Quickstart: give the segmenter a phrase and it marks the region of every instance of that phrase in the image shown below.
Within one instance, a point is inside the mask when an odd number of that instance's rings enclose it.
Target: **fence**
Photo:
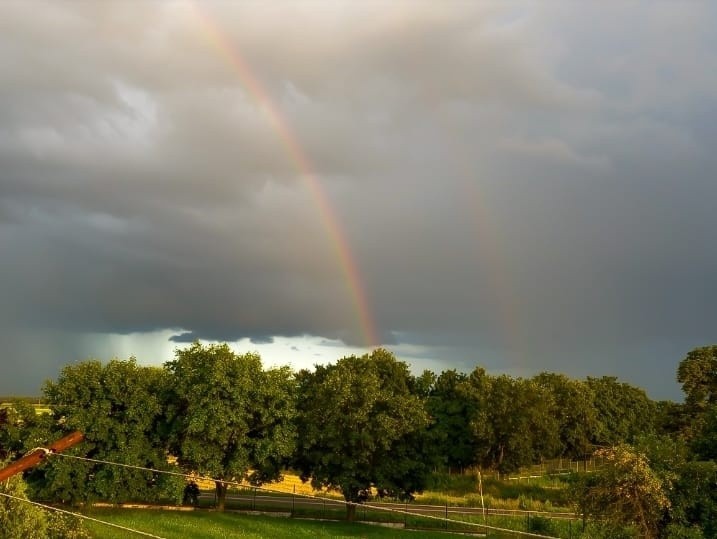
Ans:
[[[604,457],[591,457],[589,458],[580,460],[566,459],[550,459],[534,465],[521,467],[518,471],[509,473],[501,473],[495,470],[480,470],[483,479],[516,480],[540,477],[554,475],[564,475],[575,472],[593,472],[602,468],[604,464]],[[477,475],[480,469],[476,468],[454,468],[448,467],[442,470],[450,475]]]

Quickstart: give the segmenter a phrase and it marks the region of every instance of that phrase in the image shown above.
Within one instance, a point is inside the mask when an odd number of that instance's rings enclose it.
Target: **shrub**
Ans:
[[[548,518],[539,516],[535,516],[530,518],[527,531],[531,532],[546,533],[551,533],[555,532],[553,522]]]
[[[0,496],[0,530],[4,539],[25,539],[30,537],[41,539],[47,538],[47,516],[44,510],[29,503],[3,496]],[[19,498],[27,500],[25,482],[20,478],[16,476],[0,483],[0,492]]]
[[[72,515],[56,512],[48,514],[48,539],[91,539],[92,535],[84,527],[81,519]]]

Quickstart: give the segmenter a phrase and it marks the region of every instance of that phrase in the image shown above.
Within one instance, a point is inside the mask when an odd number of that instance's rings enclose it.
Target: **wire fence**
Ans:
[[[444,515],[439,516],[429,512],[417,513],[408,509],[408,503],[401,507],[391,507],[383,504],[361,503],[302,493],[295,493],[292,497],[318,501],[328,505],[354,506],[359,510],[381,512],[404,516],[404,520],[409,517],[417,517],[431,521],[438,521],[450,525],[471,528],[475,531],[493,531],[526,537],[533,537],[547,539],[560,539],[559,537],[488,524],[487,522],[474,522],[470,520],[450,518],[447,509]],[[167,470],[162,470],[146,467],[60,453],[49,453],[54,458],[60,458],[73,459],[98,464],[108,465],[179,477],[192,481],[200,480],[218,482],[230,487],[244,488],[247,486],[242,482]],[[254,494],[258,491],[276,494],[285,494],[280,491],[264,486],[253,486]],[[528,514],[528,524],[531,518]]]
[[[540,463],[521,467],[516,472],[502,473],[497,471],[468,467],[463,468],[447,467],[436,470],[451,475],[475,475],[481,472],[483,479],[492,479],[516,481],[534,479],[550,476],[568,475],[572,473],[589,472],[595,472],[604,467],[604,458],[590,455],[583,459],[558,458],[546,460]]]
[[[395,522],[407,527],[411,518],[411,527],[416,528],[426,527],[427,520],[452,531],[498,532],[515,536],[555,539],[561,538],[531,530],[531,517],[535,529],[536,520],[548,518],[567,521],[569,532],[568,537],[572,538],[572,521],[576,518],[574,514],[539,511],[526,511],[518,509],[503,510],[488,508],[461,508],[437,505],[379,502],[375,503],[355,502],[311,494],[293,492],[288,500],[288,493],[265,486],[251,486],[252,497],[234,496],[234,500],[246,505],[250,502],[252,510],[256,511],[258,507],[288,508],[290,503],[289,515],[298,517],[307,506],[322,504],[322,516],[326,516],[329,511],[354,506],[359,516],[363,510],[364,520],[368,522],[367,513],[379,522],[389,520],[385,518],[376,519],[376,515],[391,515]],[[188,481],[204,481],[219,482],[238,489],[247,488],[246,483],[175,471],[159,469],[61,453],[55,453],[43,448],[37,448],[49,457],[71,459],[90,463],[131,469],[183,478]],[[143,536],[164,539],[158,535],[109,522],[86,515],[3,493],[4,497],[27,503],[52,511],[63,513]],[[517,529],[496,524],[515,517],[525,518],[525,530]],[[257,497],[258,492],[266,493]]]

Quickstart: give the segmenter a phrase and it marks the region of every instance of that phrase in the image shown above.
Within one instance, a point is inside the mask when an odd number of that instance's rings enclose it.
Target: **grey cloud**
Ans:
[[[274,342],[274,340],[272,336],[254,336],[250,338],[250,342],[253,344],[270,344]]]
[[[57,364],[86,351],[71,335],[183,328],[171,340],[248,338],[262,344],[277,336],[316,335],[357,345],[365,339],[320,197],[326,196],[351,247],[383,344],[417,344],[449,367],[485,362],[493,368],[532,372],[549,368],[582,375],[611,368],[662,395],[675,396],[674,367],[687,349],[714,340],[717,256],[710,247],[717,222],[711,206],[717,194],[713,145],[716,108],[714,8],[695,3],[676,11],[668,1],[624,5],[537,3],[526,6],[423,2],[308,5],[154,4],[143,7],[141,18],[132,3],[26,5],[19,2],[0,6],[0,321],[3,335],[37,335],[44,348],[13,339],[13,358],[32,358],[36,367],[23,372],[28,381],[50,374]],[[286,121],[277,132],[276,118],[235,64],[246,62]],[[316,194],[287,144],[299,143],[324,192]],[[8,373],[18,360],[10,359],[0,369]]]

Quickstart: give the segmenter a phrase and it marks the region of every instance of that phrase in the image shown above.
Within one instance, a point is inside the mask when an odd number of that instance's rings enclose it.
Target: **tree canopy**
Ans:
[[[113,360],[105,364],[95,359],[69,365],[63,368],[57,380],[45,383],[44,394],[52,413],[41,416],[42,421],[34,435],[33,446],[44,445],[71,431],[78,430],[84,433],[85,441],[69,452],[90,458],[163,470],[171,468],[167,461],[166,440],[162,437],[165,408],[162,398],[167,382],[166,374],[161,368],[140,366],[132,357],[128,361]],[[43,465],[31,471],[29,481],[40,497],[72,503],[91,501],[99,499],[114,502],[141,500],[151,501],[166,497],[180,499],[182,482],[164,474],[56,457],[48,460]]]
[[[293,453],[295,445],[295,383],[291,371],[287,368],[263,371],[260,356],[250,353],[238,356],[226,344],[205,346],[195,341],[190,347],[176,351],[175,360],[166,363],[166,370],[171,379],[167,397],[167,412],[171,451],[185,469],[215,478],[219,510],[224,510],[227,482],[247,479],[258,484],[278,477],[284,463]]]
[[[717,345],[696,348],[689,352],[685,358],[679,363],[677,374],[677,381],[681,384],[686,397],[686,404],[696,410],[703,410],[710,405],[717,404]]]
[[[372,488],[389,493],[406,496],[421,489],[428,471],[418,451],[422,445],[416,443],[429,422],[422,400],[411,391],[412,379],[406,364],[398,361],[389,351],[378,349],[369,355],[345,357],[333,365],[317,366],[314,372],[302,371],[299,375],[299,443],[296,462],[304,480],[311,480],[313,487],[339,488],[347,502],[357,503],[368,497]],[[347,514],[350,520],[355,516],[355,505],[347,504]]]
[[[408,499],[423,489],[433,468],[443,465],[459,469],[474,466],[507,472],[554,457],[584,457],[598,447],[607,464],[599,473],[583,477],[573,490],[577,506],[609,537],[628,537],[631,529],[642,536],[666,538],[712,536],[717,528],[717,503],[714,491],[717,432],[717,399],[714,380],[715,346],[695,349],[680,363],[677,374],[686,392],[686,403],[654,402],[642,390],[611,377],[576,380],[560,374],[542,373],[529,379],[489,374],[480,365],[467,375],[454,370],[413,376],[406,364],[384,349],[294,373],[288,367],[265,369],[258,354],[236,354],[227,344],[203,345],[195,341],[162,367],[142,367],[133,359],[103,363],[92,359],[66,366],[43,390],[50,414],[38,414],[25,402],[12,403],[0,411],[0,454],[10,459],[77,429],[85,433],[85,441],[68,454],[160,470],[153,472],[58,457],[49,458],[25,475],[32,495],[58,502],[180,500],[184,481],[159,472],[172,470],[214,477],[219,509],[224,507],[227,485],[234,480],[259,484],[276,479],[290,465],[315,487],[338,489],[348,502],[347,517],[355,516],[355,504],[377,495]]]

